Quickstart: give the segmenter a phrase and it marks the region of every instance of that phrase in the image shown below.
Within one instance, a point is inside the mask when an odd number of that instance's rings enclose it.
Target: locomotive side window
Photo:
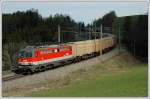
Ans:
[[[43,54],[49,54],[54,52],[54,50],[44,50],[40,52]]]
[[[48,49],[47,54],[52,53],[55,51],[53,50],[49,50]]]

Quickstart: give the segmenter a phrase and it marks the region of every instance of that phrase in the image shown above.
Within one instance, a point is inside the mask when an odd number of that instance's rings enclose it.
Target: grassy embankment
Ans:
[[[66,96],[90,96],[94,97],[95,96],[106,97],[121,96],[123,97],[128,96],[130,97],[139,96],[143,97],[148,95],[148,68],[147,64],[144,64],[138,61],[133,57],[130,54],[126,53],[127,54],[122,54],[99,64],[98,64],[91,69],[89,70],[81,70],[77,72],[73,73],[62,81],[63,83],[65,80],[65,83],[60,84],[53,88],[49,87],[48,89],[43,90],[39,90],[26,95],[24,96],[35,96],[33,97],[40,96],[44,97],[47,96],[59,96],[57,97]]]

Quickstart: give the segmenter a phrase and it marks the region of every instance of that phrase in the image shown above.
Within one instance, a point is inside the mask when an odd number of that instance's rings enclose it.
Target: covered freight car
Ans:
[[[81,61],[79,60],[83,59],[93,56],[98,55],[101,53],[99,52],[104,52],[112,48],[113,46],[114,48],[115,42],[114,38],[115,39],[114,35],[110,34],[105,34],[102,39],[96,39],[83,41],[79,41],[70,43],[68,44],[72,46],[72,52],[74,57],[76,58],[75,61]]]

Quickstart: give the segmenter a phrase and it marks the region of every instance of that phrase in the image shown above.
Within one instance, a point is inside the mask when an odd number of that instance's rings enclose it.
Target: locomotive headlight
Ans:
[[[29,65],[33,65],[33,63],[29,63]]]
[[[31,63],[28,63],[28,65],[31,65]]]

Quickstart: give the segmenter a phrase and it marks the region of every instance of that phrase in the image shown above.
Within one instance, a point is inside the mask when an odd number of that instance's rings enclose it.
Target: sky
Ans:
[[[68,15],[77,22],[81,21],[85,23],[86,24],[90,23],[94,20],[102,17],[107,13],[108,13],[111,11],[115,11],[116,15],[119,17],[121,16],[136,15],[148,13],[148,2],[144,1],[143,2],[139,1],[129,2],[108,2],[71,2],[40,2],[42,1],[34,2],[29,1],[24,2],[14,1],[6,1],[2,3],[2,13],[11,13],[19,11],[25,11],[33,8],[38,10],[38,13],[43,17],[47,17],[51,15],[53,15],[57,14],[55,13]]]

